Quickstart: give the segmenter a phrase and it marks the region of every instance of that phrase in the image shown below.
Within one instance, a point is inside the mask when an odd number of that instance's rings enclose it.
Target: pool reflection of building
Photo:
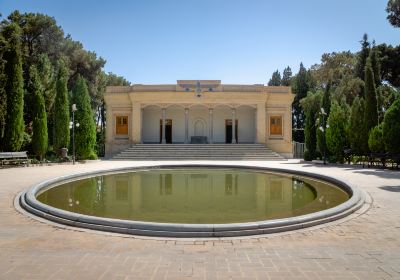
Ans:
[[[160,173],[155,175],[151,173],[120,175],[113,177],[105,177],[106,192],[104,197],[108,200],[104,206],[111,205],[129,218],[132,214],[142,217],[161,211],[167,216],[179,216],[184,214],[193,213],[200,216],[211,212],[224,213],[229,212],[243,218],[250,212],[256,212],[260,217],[289,210],[298,207],[301,202],[295,202],[292,198],[299,198],[302,189],[293,187],[294,182],[290,177],[284,178],[273,176],[267,177],[260,173],[244,173],[220,174],[211,171],[207,174],[194,171],[189,174],[182,173],[170,174]],[[185,213],[181,212],[183,208]]]

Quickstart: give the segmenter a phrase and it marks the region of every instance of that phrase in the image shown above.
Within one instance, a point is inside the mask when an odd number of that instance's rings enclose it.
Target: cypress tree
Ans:
[[[332,102],[331,111],[327,121],[328,127],[326,133],[326,143],[329,150],[335,157],[337,161],[342,162],[343,160],[343,150],[347,145],[347,139],[346,135],[347,123],[348,119],[346,113],[346,109],[344,108],[336,102]]]
[[[6,108],[7,101],[5,88],[6,80],[5,69],[5,65],[6,61],[3,59],[7,44],[4,38],[0,32],[0,143],[3,143],[3,139],[5,126],[6,114],[7,106]],[[1,149],[2,148],[0,144],[0,151]]]
[[[301,105],[304,110],[305,114],[305,126],[304,130],[305,138],[305,143],[307,151],[305,155],[305,160],[311,160],[316,157],[317,135],[317,121],[319,109],[321,104],[322,94],[319,90],[316,92],[309,92],[306,98],[301,99]]]
[[[69,145],[70,136],[69,121],[70,123],[69,102],[67,85],[68,79],[68,74],[67,70],[63,61],[61,61],[59,65],[58,76],[57,74],[56,91],[55,103],[54,112],[54,148],[57,153],[61,148],[67,148]]]
[[[365,104],[364,99],[357,96],[354,100],[351,108],[349,126],[348,133],[349,131],[349,143],[352,150],[358,155],[362,155],[368,152],[368,134],[366,131],[364,123],[364,116]]]
[[[371,58],[371,62],[372,68],[374,75],[375,86],[378,87],[381,85],[381,73],[380,56],[379,51],[376,47],[375,45],[375,41],[373,41],[373,46],[371,49],[369,57]]]
[[[4,55],[5,60],[7,61],[5,65],[6,83],[5,90],[7,97],[7,109],[6,122],[3,145],[4,145],[4,150],[9,151],[19,151],[23,143],[24,129],[23,109],[24,107],[24,97],[23,78],[22,65],[21,46],[20,35],[21,31],[18,25],[13,23],[4,28],[3,33],[5,38],[8,42],[8,48]]]
[[[370,44],[368,41],[368,35],[366,34],[363,35],[363,39],[364,40],[360,41],[362,48],[358,55],[358,61],[356,67],[356,71],[357,77],[358,77],[363,80],[364,80],[365,74],[365,69],[366,61],[369,56],[370,52]]]
[[[400,153],[400,97],[398,97],[394,103],[388,109],[385,114],[383,125],[383,136],[385,147],[387,152],[394,153]]]
[[[281,76],[279,71],[277,69],[272,75],[272,76],[268,83],[268,86],[281,86]]]
[[[76,84],[73,90],[73,103],[76,103],[77,110],[75,113],[75,119],[78,124],[79,122],[79,127],[75,127],[75,139],[76,153],[78,157],[82,159],[95,158],[94,148],[96,143],[96,129],[87,86],[85,80],[79,75],[77,79]]]
[[[292,73],[291,69],[288,65],[284,70],[283,72],[281,84],[283,85],[281,86],[289,86],[291,85]]]
[[[44,96],[43,95],[43,87],[42,87],[36,66],[32,65],[30,69],[29,77],[30,76],[29,90],[32,96],[33,106],[33,125],[32,146],[33,152],[42,160],[47,150],[48,142],[47,119]]]
[[[300,100],[306,97],[308,92],[310,89],[310,76],[305,68],[301,62],[300,68],[298,73],[293,80],[293,84],[292,85],[295,96],[292,106],[292,129],[296,129],[293,133],[293,140],[299,142],[304,142],[304,135],[301,130],[304,128],[305,117],[303,108],[300,105]]]
[[[365,88],[364,90],[365,100],[364,123],[367,134],[368,134],[370,130],[378,124],[378,115],[377,100],[376,91],[373,72],[370,58],[368,58],[366,63],[365,70]]]

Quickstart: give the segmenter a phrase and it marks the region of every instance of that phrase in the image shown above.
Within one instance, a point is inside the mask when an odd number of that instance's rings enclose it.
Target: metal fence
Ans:
[[[293,158],[302,159],[304,158],[304,153],[306,149],[305,144],[306,143],[301,143],[293,141],[292,143],[293,149]]]

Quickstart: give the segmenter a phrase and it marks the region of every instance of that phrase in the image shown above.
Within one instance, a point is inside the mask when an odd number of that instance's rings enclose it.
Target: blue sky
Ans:
[[[379,44],[384,42],[395,45],[400,44],[400,29],[393,28],[387,21],[385,9],[387,0],[289,0],[285,1],[259,0],[157,0],[126,1],[118,0],[111,1],[90,0],[0,0],[0,12],[4,17],[17,8],[22,12],[39,12],[53,16],[66,33],[71,34],[74,39],[81,41],[86,49],[94,51],[108,61],[104,69],[123,76],[133,83],[153,84],[162,83],[175,83],[177,79],[220,79],[224,83],[244,84],[267,83],[274,70],[279,69],[281,73],[286,66],[290,66],[294,72],[298,72],[298,67],[301,61],[307,67],[319,62],[323,53],[337,51],[358,51],[362,35],[366,33]]]

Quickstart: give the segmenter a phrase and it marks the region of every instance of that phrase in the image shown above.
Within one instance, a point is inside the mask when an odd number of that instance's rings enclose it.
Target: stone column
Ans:
[[[131,123],[132,121],[131,128],[131,138],[134,144],[139,144],[141,141],[141,122],[142,124],[141,117],[141,104],[137,102],[133,102],[132,107],[132,114]]]
[[[236,133],[235,135],[236,128],[235,130],[236,126],[236,109],[234,108],[232,108],[232,144],[235,144],[236,142]]]
[[[185,115],[185,138],[184,143],[187,144],[189,143],[189,135],[188,130],[189,114],[189,108],[185,108],[185,113],[184,111]]]
[[[209,144],[213,144],[213,108],[209,108]]]
[[[255,108],[254,111],[254,143],[257,143],[257,108]]]
[[[165,131],[166,119],[166,108],[162,108],[162,139],[161,143],[164,144],[166,143],[165,133],[166,129]]]
[[[140,142],[141,144],[145,143],[143,141],[143,122],[144,108],[141,108],[141,123],[140,138]]]
[[[261,143],[266,144],[266,111],[265,104],[264,102],[262,103],[258,103],[257,106],[257,143]]]

